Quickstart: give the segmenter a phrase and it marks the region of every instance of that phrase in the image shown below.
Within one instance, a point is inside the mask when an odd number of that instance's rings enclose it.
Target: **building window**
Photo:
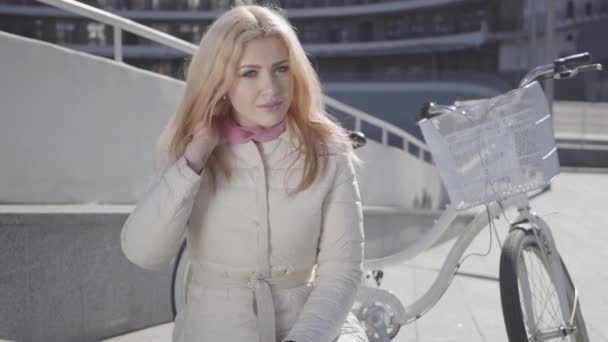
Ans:
[[[169,24],[160,24],[156,23],[158,24],[152,24],[151,27],[152,28],[156,30],[161,31],[165,33],[169,33]]]
[[[231,4],[232,1],[228,0],[210,0],[210,9],[215,10],[226,10],[230,8]]]
[[[150,65],[150,70],[157,73],[165,75],[171,75],[171,67],[170,63],[166,62],[155,62]]]
[[[341,34],[340,33],[341,30],[340,29],[336,24],[332,24],[329,28],[327,34],[328,32],[328,42],[339,42]]]
[[[484,15],[482,11],[477,11],[479,12],[470,13],[464,16],[461,21],[461,31],[464,32],[472,32],[481,30],[481,23],[484,17]]]
[[[425,32],[425,26],[424,28],[425,19],[423,15],[421,14],[416,14],[412,22],[411,28],[411,32],[412,32],[414,36],[419,36],[424,34]]]
[[[397,18],[390,18],[387,23],[386,36],[387,39],[391,39],[400,38],[402,35],[402,23],[403,23],[401,18],[395,17]]]
[[[105,24],[92,22],[86,25],[88,36],[88,40],[89,44],[96,45],[106,45]]]
[[[304,42],[316,42],[320,41],[320,32],[317,24],[306,24],[304,25],[303,25],[300,39]]]
[[[359,28],[359,35],[360,41],[371,41],[373,38],[373,23],[369,21],[364,22],[360,23]]]
[[[41,40],[43,39],[43,25],[42,20],[38,19],[34,21],[33,36],[33,38]]]
[[[178,35],[180,38],[189,42],[192,42],[192,25],[190,24],[179,24],[178,27]]]
[[[298,8],[303,7],[307,7],[307,3],[306,0],[287,0],[286,3],[287,6],[286,7]]]
[[[567,2],[566,9],[566,18],[569,19],[573,19],[574,17],[574,5],[572,0],[570,0]]]
[[[108,9],[112,10],[117,9],[125,9],[126,5],[123,0],[98,0],[99,7],[108,10]]]
[[[442,14],[439,13],[434,16],[434,32],[438,34],[449,34],[454,32],[453,22],[449,16]]]
[[[589,1],[587,1],[585,5],[585,13],[588,17],[592,16],[592,3]]]
[[[199,43],[202,36],[202,29],[203,29],[202,25],[185,23],[186,24],[179,24],[177,28],[178,33],[178,37],[182,39],[192,43]]]
[[[129,5],[130,5],[130,9],[135,10],[143,10],[147,9],[147,0],[130,0]]]
[[[371,63],[369,59],[360,59],[358,63],[358,69],[359,73],[366,74],[370,73],[372,70],[372,68]]]
[[[60,43],[74,43],[74,38],[75,24],[71,23],[61,22],[57,22],[56,25],[56,34],[57,42]]]
[[[192,27],[192,33],[193,37],[192,38],[194,43],[198,44],[201,40],[205,30],[206,30],[206,26],[202,24],[194,24]]]
[[[411,17],[405,16],[401,18],[401,25],[400,29],[401,33],[400,32],[402,39],[411,35],[411,30],[412,26]]]
[[[201,5],[200,0],[187,0],[187,8],[191,10],[198,9],[202,6]]]

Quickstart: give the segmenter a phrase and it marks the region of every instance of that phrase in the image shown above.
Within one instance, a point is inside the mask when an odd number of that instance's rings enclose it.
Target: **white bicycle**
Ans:
[[[538,67],[528,73],[516,89],[492,98],[454,103],[450,106],[427,103],[421,112],[419,124],[452,203],[437,219],[434,225],[414,244],[383,258],[364,260],[368,276],[376,281],[375,286],[366,284],[361,287],[352,310],[362,323],[371,342],[387,342],[396,336],[401,326],[413,322],[433,307],[449,286],[461,263],[465,252],[475,237],[488,225],[492,228],[493,218],[499,217],[509,207],[516,207],[520,215],[510,224],[509,233],[502,247],[499,275],[502,308],[509,341],[543,341],[555,339],[563,341],[589,341],[576,289],[558,252],[549,225],[532,211],[529,200],[547,190],[552,178],[559,173],[559,164],[553,131],[552,116],[544,94],[537,80],[544,78],[567,79],[583,71],[602,70],[601,64],[590,64],[591,57],[587,52],[559,59],[550,64]],[[436,278],[425,294],[406,307],[390,290],[379,288],[383,274],[382,267],[388,262],[403,262],[439,243],[450,229],[459,232]],[[171,293],[174,315],[184,305],[189,281],[189,266],[182,256],[186,247],[184,243],[175,261]],[[359,135],[353,135],[354,142],[360,145],[366,141]]]

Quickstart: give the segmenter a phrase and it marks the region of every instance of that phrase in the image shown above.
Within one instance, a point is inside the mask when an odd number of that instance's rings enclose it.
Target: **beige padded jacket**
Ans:
[[[326,176],[319,178],[311,187],[291,198],[285,192],[296,187],[304,164],[298,159],[288,172],[295,150],[287,130],[276,139],[266,143],[225,144],[233,171],[230,181],[220,176],[217,193],[211,192],[207,176],[198,175],[187,166],[184,156],[171,165],[165,162],[167,153],[159,152],[158,177],[140,199],[124,224],[121,234],[122,250],[129,260],[142,268],[157,269],[169,266],[185,236],[188,244],[188,255],[193,267],[193,277],[186,306],[177,316],[173,332],[173,342],[214,341],[253,341],[268,342],[293,340],[297,342],[368,341],[355,316],[349,313],[362,277],[363,244],[364,240],[361,199],[352,162],[348,156],[337,154],[330,155]]]

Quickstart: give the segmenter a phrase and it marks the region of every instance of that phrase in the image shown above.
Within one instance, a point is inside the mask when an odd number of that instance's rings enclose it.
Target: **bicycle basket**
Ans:
[[[452,203],[458,211],[509,197],[519,193],[527,192],[545,186],[559,171],[559,164],[553,131],[552,117],[544,93],[537,81],[529,85],[489,99],[462,102],[455,104],[456,111],[421,121],[420,127],[431,152]]]

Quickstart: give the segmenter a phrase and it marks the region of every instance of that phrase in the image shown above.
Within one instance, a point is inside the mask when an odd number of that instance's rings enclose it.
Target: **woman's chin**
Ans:
[[[284,119],[285,115],[285,114],[272,113],[272,115],[268,115],[271,113],[260,113],[260,114],[259,118],[263,120],[257,120],[256,125],[267,128],[273,127],[279,124]]]

